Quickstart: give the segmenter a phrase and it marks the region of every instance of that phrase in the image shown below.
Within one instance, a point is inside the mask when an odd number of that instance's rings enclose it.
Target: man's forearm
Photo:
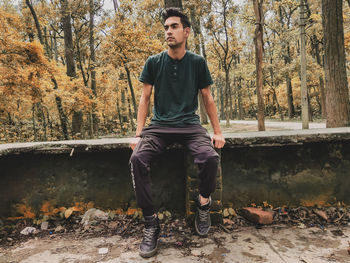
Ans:
[[[206,96],[203,96],[203,99],[207,114],[208,114],[211,124],[213,128],[214,134],[221,134],[221,129],[219,121],[217,114],[217,110],[213,98],[208,92]]]
[[[211,124],[213,128],[214,134],[221,134],[221,128],[219,122],[219,120],[217,114],[216,106],[213,100],[208,100],[205,104],[206,110],[210,120]]]
[[[144,128],[148,112],[149,102],[149,98],[148,100],[145,98],[141,97],[141,99],[139,105],[137,117],[137,123],[136,136],[140,136],[142,129]]]

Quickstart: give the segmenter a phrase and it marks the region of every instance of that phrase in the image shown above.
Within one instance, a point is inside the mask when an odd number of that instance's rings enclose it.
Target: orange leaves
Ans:
[[[33,41],[35,42],[26,43],[24,47],[23,47],[28,59],[27,63],[31,63],[44,66],[44,64],[45,66],[48,62],[45,56],[44,55],[43,47],[42,46],[38,41]]]
[[[92,208],[94,208],[94,202],[76,202],[71,206],[67,208],[62,206],[57,207],[55,200],[51,200],[45,201],[41,206],[39,211],[34,210],[30,205],[26,204],[26,200],[23,200],[23,203],[20,203],[13,206],[14,210],[20,216],[14,217],[9,217],[8,220],[28,219],[32,219],[36,222],[40,222],[47,219],[52,218],[59,217],[67,219],[75,215],[81,215]],[[142,211],[138,208],[133,208],[129,207],[127,210],[119,209],[106,211],[111,215],[119,215],[138,216],[142,216]]]
[[[42,45],[38,41],[29,42],[23,41],[23,26],[18,15],[7,13],[0,9],[0,86],[0,97],[1,107],[14,116],[17,111],[19,120],[26,118],[26,113],[31,111],[33,103],[43,100],[44,92],[43,88],[43,83],[50,77],[47,73],[51,66],[45,56]]]
[[[345,48],[348,53],[350,53],[350,32],[348,32],[344,34],[344,42]]]
[[[137,211],[137,209],[135,209],[129,208],[126,212],[127,215],[134,215]]]
[[[159,40],[153,39],[153,33],[148,30],[143,23],[135,23],[129,18],[120,19],[120,14],[115,17],[113,22],[113,26],[102,47],[103,54],[106,58],[110,62],[116,66],[126,64],[128,64],[129,68],[138,68],[142,67],[146,58],[150,55],[160,52],[163,48],[161,43]]]
[[[58,211],[53,212],[55,211],[53,211],[54,209],[51,203],[47,201],[45,202],[44,203],[41,208],[40,211],[44,213],[44,215],[49,215],[47,216],[55,214],[55,212],[58,213]]]
[[[35,214],[32,207],[28,206],[24,204],[16,204],[14,207],[17,213],[22,215],[23,216],[16,217],[12,217],[8,218],[9,220],[26,219],[33,219],[35,216]]]
[[[94,204],[93,202],[83,203],[85,202],[75,202],[75,205],[67,209],[63,207],[61,208],[64,216],[65,218],[69,218],[73,213],[74,212],[78,212],[83,213],[91,208],[93,208]]]
[[[57,216],[61,215],[68,219],[71,216],[73,212],[78,212],[82,214],[89,209],[94,207],[94,202],[83,203],[85,202],[75,202],[74,205],[68,208],[64,207],[57,207],[54,199],[49,201],[45,201],[42,205],[39,211],[35,212],[35,210],[30,206],[24,203],[21,203],[14,205],[14,209],[17,214],[22,215],[17,217],[9,217],[8,220],[27,219],[33,219],[39,216],[48,217]]]

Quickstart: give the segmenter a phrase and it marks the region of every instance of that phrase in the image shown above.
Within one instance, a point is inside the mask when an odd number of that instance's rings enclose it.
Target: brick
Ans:
[[[246,207],[241,210],[242,214],[242,216],[246,218],[248,220],[256,224],[261,224],[265,225],[268,224],[272,224],[273,220],[273,213],[271,212],[262,210],[262,209],[250,207]]]

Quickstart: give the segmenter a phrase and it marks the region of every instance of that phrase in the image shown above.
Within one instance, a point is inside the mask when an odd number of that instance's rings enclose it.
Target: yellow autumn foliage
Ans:
[[[44,1],[31,1],[40,25],[43,45],[39,42],[38,31],[31,12],[24,1],[19,1],[16,6],[9,1],[0,1],[0,143],[23,141],[57,140],[64,139],[61,114],[65,114],[68,137],[74,138],[90,138],[104,136],[118,136],[133,135],[135,129],[137,106],[141,93],[141,86],[138,79],[147,57],[166,49],[161,16],[165,1],[155,0],[136,1],[130,0],[119,0],[117,10],[106,11],[101,7],[103,0],[94,0],[95,12],[93,34],[94,38],[95,62],[91,59],[90,44],[91,38],[89,1],[68,1],[71,20],[76,76],[72,78],[67,75],[64,34],[62,26],[62,8],[61,1]],[[255,19],[251,1],[236,2],[232,1],[190,0],[183,2],[184,11],[188,14],[192,23],[197,21],[200,25],[200,34],[196,37],[193,30],[188,42],[188,49],[192,51],[200,49],[203,56],[205,55],[214,81],[212,90],[221,120],[225,118],[221,106],[227,95],[230,104],[231,118],[256,118],[255,63],[255,49],[253,39],[255,27]],[[295,117],[300,117],[300,106],[299,1],[283,0],[278,1],[266,0],[264,4],[265,19],[264,24],[264,60],[263,64],[264,86],[264,96],[267,117],[276,118],[288,116],[289,104],[286,86],[287,79],[291,80],[293,103],[296,112]],[[317,118],[321,118],[321,83],[324,79],[322,66],[323,46],[322,9],[320,1],[310,0],[308,6],[306,33],[307,37],[307,72],[308,88],[312,113]],[[345,49],[348,61],[350,53],[350,7],[344,2],[343,8]],[[233,59],[229,71],[230,91],[226,94],[225,65]],[[73,127],[77,121],[74,117],[80,113],[81,130],[73,135]],[[92,91],[92,70],[96,71],[96,96]],[[223,12],[224,8],[226,12],[226,28],[224,25]],[[348,63],[348,76],[350,70]]]

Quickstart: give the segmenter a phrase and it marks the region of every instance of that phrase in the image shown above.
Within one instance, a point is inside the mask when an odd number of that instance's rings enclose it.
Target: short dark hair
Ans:
[[[164,24],[167,18],[168,19],[170,17],[179,17],[183,26],[183,28],[190,27],[191,27],[191,25],[188,18],[179,8],[171,7],[170,8],[166,8],[162,14],[163,22]]]

